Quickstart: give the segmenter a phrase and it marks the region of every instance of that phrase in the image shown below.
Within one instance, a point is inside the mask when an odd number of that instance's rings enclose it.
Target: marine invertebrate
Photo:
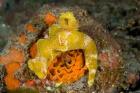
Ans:
[[[37,46],[35,42],[33,45],[32,43],[32,45],[29,50],[30,50],[30,54],[31,58],[34,58],[37,54]]]
[[[21,44],[25,44],[27,39],[26,35],[23,33],[19,36],[19,43]]]
[[[107,90],[111,87],[116,88],[120,87],[120,83],[123,75],[120,71],[121,66],[116,64],[120,62],[120,56],[117,54],[121,53],[115,50],[120,49],[115,47],[118,45],[115,45],[113,40],[104,30],[104,28],[92,18],[86,14],[85,10],[81,10],[83,9],[76,7],[66,8],[68,7],[46,6],[41,10],[41,12],[36,14],[27,24],[31,24],[36,31],[32,33],[26,27],[20,26],[19,30],[26,35],[28,42],[24,44],[19,44],[18,40],[19,36],[18,36],[15,41],[15,37],[13,41],[11,40],[10,48],[13,47],[17,50],[24,53],[24,60],[19,70],[15,72],[14,79],[18,79],[21,83],[21,87],[26,87],[39,89],[40,92],[44,91],[45,92],[51,90],[52,93],[55,88],[55,85],[64,84],[57,89],[62,92],[60,93],[67,92],[65,93],[73,92],[84,93],[101,92],[109,93]],[[74,13],[68,13],[72,16],[75,16],[76,22],[78,19],[79,28],[75,27],[69,29],[62,27],[58,21],[62,15],[66,13],[66,11],[71,11]],[[51,25],[46,24],[44,21],[45,13],[51,13],[56,15],[57,20]],[[96,82],[93,86],[89,88],[87,84],[87,79],[89,84],[92,86],[96,70],[96,65],[97,51],[94,43],[94,39],[98,49],[98,54],[102,57],[98,57],[99,64],[98,65],[99,69],[97,69],[96,78]],[[63,22],[66,27],[72,17],[69,17],[69,20],[66,19],[66,22]],[[36,84],[26,84],[31,82],[29,80],[34,80]],[[108,50],[112,53],[101,54]],[[91,60],[95,59],[95,61],[86,62],[86,59]],[[64,73],[64,77],[59,76],[60,73]],[[48,77],[51,73],[55,75]],[[71,58],[72,62],[70,64],[69,61]],[[60,72],[59,74],[57,71],[59,68]],[[53,70],[58,73],[52,73]],[[80,56],[84,53],[84,57]],[[91,75],[91,79],[87,78]],[[61,64],[64,64],[64,66],[61,67]],[[84,74],[89,72],[89,74],[84,75]],[[113,48],[116,52],[112,51]],[[3,57],[7,57],[4,54]],[[58,65],[54,64],[58,62]],[[106,62],[108,64],[102,64]],[[76,76],[73,79],[72,76]],[[62,18],[64,18],[65,20],[66,16]],[[96,55],[92,55],[92,53],[95,54]],[[4,51],[8,49],[6,48]],[[101,59],[104,57],[102,61]],[[2,62],[0,61],[0,63],[4,63]],[[73,71],[79,72],[77,73]],[[8,54],[9,55],[10,51]]]
[[[1,64],[5,64],[13,62],[17,62],[22,63],[24,60],[24,55],[22,51],[14,48],[10,48],[12,49],[9,49],[9,53],[5,55],[1,55],[0,58],[0,62]]]
[[[56,22],[56,16],[51,13],[47,13],[45,16],[44,21],[46,24],[50,26],[51,25]]]
[[[87,68],[84,62],[84,55],[82,50],[70,50],[72,51],[68,51],[64,53],[63,53],[55,58],[51,64],[48,68],[48,73],[47,75],[48,79],[61,83],[61,82],[66,83],[71,83],[81,78],[85,73],[87,69]]]
[[[78,26],[79,26],[78,22],[74,16],[72,12],[68,12],[64,13],[61,13],[61,14],[59,18],[58,22],[62,27],[64,30],[73,31],[78,30]]]
[[[28,63],[29,68],[33,71],[34,71],[37,76],[42,79],[46,77],[47,72],[47,68],[46,59],[42,57],[43,58],[39,57],[32,60],[29,60]]]
[[[35,81],[33,80],[27,80],[26,83],[27,86],[31,86],[35,85]]]
[[[20,64],[16,62],[11,62],[13,63],[10,63],[5,66],[6,68],[7,74],[12,74],[13,76],[13,74],[20,66]]]
[[[19,87],[20,85],[20,81],[15,78],[14,76],[14,72],[18,69],[20,68],[20,64],[16,62],[13,62],[6,65],[7,76],[5,78],[5,82],[8,90],[9,89],[12,90],[10,89],[15,89]]]
[[[29,68],[33,71],[34,71],[37,76],[42,79],[46,77],[47,70],[51,63],[54,58],[57,58],[55,57],[61,54],[59,53],[65,52],[70,50],[74,50],[81,49],[84,51],[85,63],[87,67],[89,72],[88,81],[88,85],[91,86],[93,84],[96,71],[97,65],[97,51],[95,43],[89,36],[79,31],[78,30],[78,23],[72,12],[64,12],[66,13],[61,13],[59,18],[58,20],[58,24],[50,26],[50,31],[54,30],[53,32],[49,32],[49,38],[47,39],[39,39],[37,42],[37,55],[34,59],[30,59],[28,62]],[[42,60],[38,61],[39,58],[43,58],[42,57],[47,60]],[[41,65],[42,67],[43,65],[43,70],[40,69],[42,69]],[[40,64],[41,66],[37,66]],[[75,70],[77,68],[76,66]]]
[[[26,30],[29,32],[36,32],[36,30],[31,23],[29,23],[25,25]]]
[[[5,78],[4,77],[5,81],[6,84],[7,88],[7,89],[11,89],[9,90],[17,88],[20,86],[20,81],[14,77],[14,75],[15,71],[19,69],[20,68],[20,64],[24,61],[24,56],[23,52],[14,48],[10,48],[12,49],[9,49],[9,53],[7,55],[1,56],[0,57],[0,62],[1,64],[5,64],[7,74]]]
[[[5,77],[5,81],[7,88],[7,89],[11,90],[16,89],[20,87],[20,81],[18,80],[13,76],[8,75]]]

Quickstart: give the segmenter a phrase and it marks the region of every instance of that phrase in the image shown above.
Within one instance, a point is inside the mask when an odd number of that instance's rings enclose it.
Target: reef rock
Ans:
[[[13,37],[8,41],[10,41],[2,52],[2,54],[0,57],[0,64],[7,65],[11,63],[16,62],[20,65],[19,69],[11,73],[15,76],[13,77],[20,82],[20,86],[15,87],[27,87],[27,85],[31,87],[36,88],[38,89],[40,93],[44,92],[53,93],[118,93],[119,89],[121,89],[123,85],[124,77],[124,71],[123,67],[124,65],[123,63],[121,50],[119,45],[111,36],[102,26],[100,23],[99,23],[93,18],[88,15],[86,11],[77,6],[71,7],[66,7],[50,5],[44,5],[39,11],[35,13],[35,15],[28,23],[20,25],[17,29],[18,33],[14,39]],[[44,22],[48,19],[46,16],[47,13],[51,13],[58,17],[60,13],[67,12],[69,11],[72,12],[78,21],[79,25],[79,31],[80,31],[86,34],[92,38],[95,42],[97,49],[98,54],[97,57],[97,63],[98,65],[96,73],[95,80],[93,85],[89,87],[88,84],[88,70],[86,74],[76,81],[72,83],[68,84],[56,84],[55,82],[51,81],[46,78],[40,79],[36,76],[34,72],[29,69],[27,65],[27,61],[31,58],[33,58],[36,54],[36,50],[35,46],[33,47],[32,47],[39,39],[48,37],[48,28],[51,23],[55,20],[54,16],[48,15],[52,17],[51,18],[47,24]],[[11,53],[12,49],[15,49],[14,53],[12,53],[15,57],[16,58],[12,58],[8,57]],[[31,81],[30,83],[27,81]],[[7,67],[6,72],[8,69]],[[6,79],[5,82],[7,82]],[[8,86],[7,89],[9,89]]]

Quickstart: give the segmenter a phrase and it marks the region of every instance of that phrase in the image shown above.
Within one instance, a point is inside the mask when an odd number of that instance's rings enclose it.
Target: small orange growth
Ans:
[[[13,74],[16,70],[20,68],[20,64],[16,62],[11,62],[13,63],[10,63],[5,66],[6,68],[7,74]]]
[[[19,37],[19,39],[18,39],[20,44],[25,44],[27,39],[26,35],[25,34],[21,34]]]
[[[5,82],[8,89],[15,89],[19,87],[20,85],[20,81],[15,78],[14,75],[15,71],[19,69],[20,68],[20,64],[16,62],[13,62],[6,65],[7,76],[5,78]]]
[[[87,67],[85,66],[84,59],[83,51],[81,50],[72,50],[74,51],[69,51],[65,53],[63,53],[55,59],[54,60],[50,66],[49,65],[48,72],[48,76],[47,74],[48,79],[52,80],[53,81],[66,83],[70,83],[74,82],[79,79],[84,75],[87,70]]]
[[[5,78],[5,82],[8,89],[10,90],[14,89],[19,88],[20,84],[20,81],[16,79],[15,78],[13,75],[7,75]]]
[[[51,25],[56,22],[56,16],[55,16],[51,13],[47,13],[45,16],[44,20],[46,24],[50,26]]]
[[[14,48],[12,48],[10,49],[8,54],[3,56],[0,56],[0,62],[1,64],[5,64],[13,62],[19,62],[20,63],[24,61],[24,56],[23,52]]]
[[[19,87],[20,85],[19,79],[18,81],[14,76],[15,71],[20,68],[20,63],[24,61],[24,56],[23,52],[18,50],[14,48],[12,48],[10,49],[8,54],[3,56],[0,56],[0,63],[2,64],[6,64],[5,67],[6,65],[7,76],[5,78],[5,82],[8,89],[14,89]]]
[[[36,83],[35,82],[34,80],[28,80],[28,82],[27,80],[25,84],[28,86],[32,86]]]
[[[36,32],[36,30],[31,23],[29,23],[25,25],[26,30],[29,32]]]
[[[34,43],[29,50],[30,51],[30,55],[32,59],[33,58],[37,55],[37,47],[36,43]]]

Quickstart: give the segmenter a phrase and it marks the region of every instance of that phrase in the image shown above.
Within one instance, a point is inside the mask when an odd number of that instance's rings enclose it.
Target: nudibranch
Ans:
[[[64,71],[61,73],[63,73],[65,77],[64,78],[60,78],[59,81],[63,83],[68,83],[73,82],[77,79],[78,79],[84,75],[85,70],[88,70],[88,85],[89,87],[93,85],[97,68],[97,49],[94,40],[87,35],[79,31],[79,24],[74,15],[72,12],[63,12],[65,13],[61,13],[56,22],[51,25],[49,25],[49,29],[48,27],[49,33],[48,38],[40,39],[37,42],[37,56],[36,54],[35,58],[31,59],[28,60],[28,66],[40,79],[44,79],[49,75],[50,75],[52,69],[51,68],[57,69],[59,71]],[[72,76],[74,79],[68,77],[70,76],[67,72],[67,71],[70,72],[71,70],[73,71]],[[51,80],[56,80],[57,82],[57,74],[56,77],[50,76]],[[72,62],[69,65],[67,62],[68,58],[70,58]],[[68,69],[65,67],[58,66],[60,64],[65,64],[65,66],[69,67]],[[74,73],[78,73],[76,77],[73,76],[75,75]],[[72,52],[73,56],[69,56]],[[81,50],[84,52],[83,53],[80,51],[77,50]],[[53,66],[55,63],[57,66]],[[53,71],[54,74],[57,71]],[[62,57],[59,56],[61,55]],[[60,62],[57,61],[59,60]],[[85,65],[84,63],[85,61]]]

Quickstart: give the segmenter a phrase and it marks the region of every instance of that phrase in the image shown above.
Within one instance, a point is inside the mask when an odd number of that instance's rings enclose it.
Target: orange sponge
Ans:
[[[51,13],[47,13],[45,16],[44,20],[46,24],[50,26],[51,25],[56,22],[56,17]]]
[[[69,51],[65,53],[63,53],[59,56],[57,56],[57,58],[53,60],[52,64],[49,66],[48,71],[48,76],[47,74],[48,79],[49,79],[56,82],[70,83],[74,82],[82,77],[85,73],[87,69],[86,65],[85,67],[84,58],[83,51],[81,50],[71,50],[73,51]]]
[[[5,78],[5,82],[8,89],[15,89],[19,87],[20,85],[20,81],[14,77],[14,74],[16,70],[20,68],[20,64],[16,62],[11,62],[13,63],[10,63],[6,65],[7,75]]]

